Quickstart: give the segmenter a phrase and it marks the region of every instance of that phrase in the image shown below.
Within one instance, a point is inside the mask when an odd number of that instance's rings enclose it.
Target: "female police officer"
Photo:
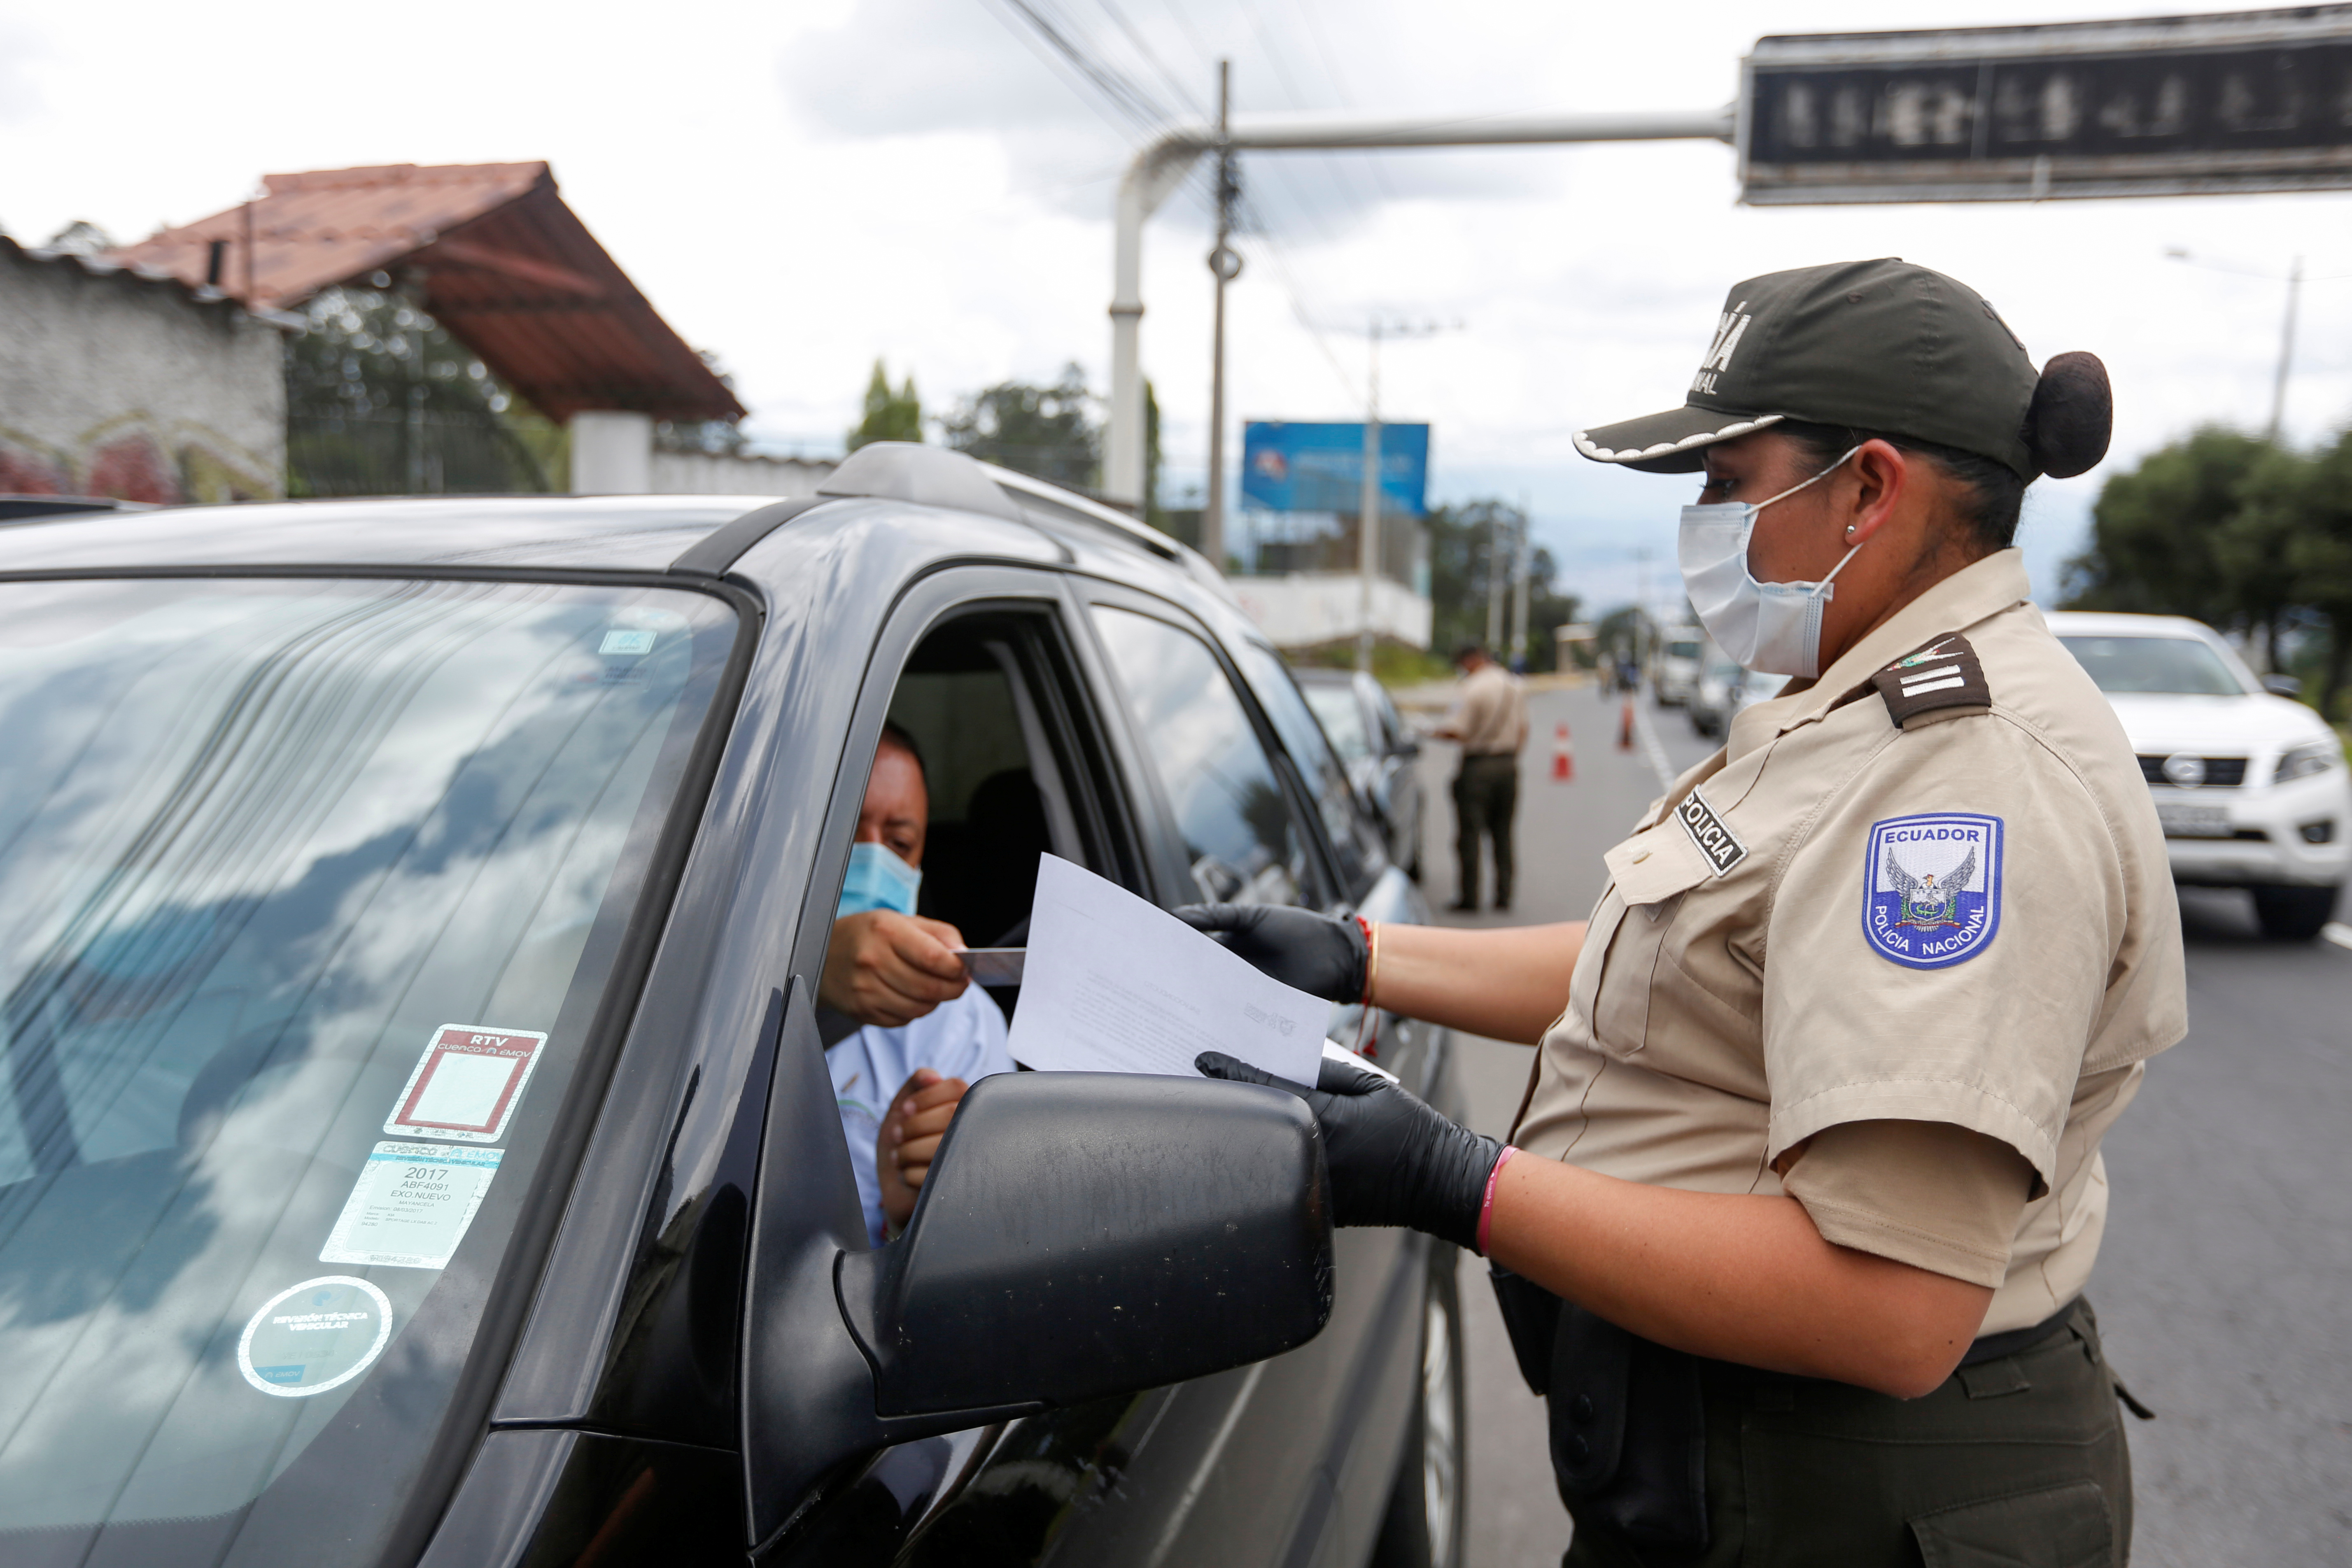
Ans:
[[[2158,824],[2130,748],[2107,704],[2034,611],[2012,537],[2028,482],[2085,471],[2105,452],[2107,378],[2089,354],[2059,355],[2040,373],[1993,308],[1955,279],[1891,258],[1778,272],[1734,287],[1683,408],[1577,435],[1586,457],[1654,471],[1706,473],[1678,546],[1693,606],[1732,658],[1795,680],[1732,722],[1725,748],[1682,777],[1606,859],[1612,882],[1588,923],[1506,931],[1362,925],[1297,911],[1206,906],[1186,913],[1267,971],[1329,995],[1540,1047],[1510,1147],[1474,1135],[1369,1073],[1335,1066],[1314,1092],[1340,1224],[1412,1225],[1492,1257],[1529,1381],[1549,1384],[1554,1467],[1576,1522],[1570,1563],[2122,1563],[2129,1549],[2129,1462],[2084,1286],[2102,1231],[2107,1194],[2098,1145],[2153,1056],[2186,1029],[2179,921]],[[1216,1077],[1258,1077],[1231,1058],[1202,1058]]]

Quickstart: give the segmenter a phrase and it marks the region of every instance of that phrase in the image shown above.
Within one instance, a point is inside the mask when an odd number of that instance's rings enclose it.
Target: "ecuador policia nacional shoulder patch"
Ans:
[[[1872,826],[1865,850],[1864,925],[1866,940],[1882,956],[1906,967],[1932,970],[1962,963],[1990,944],[1999,929],[2003,882],[2004,821],[1997,816],[1961,813],[1931,813],[1882,820]]]
[[[1870,678],[1873,685],[1882,693],[1894,723],[1902,728],[1920,714],[1948,708],[1989,708],[1990,694],[1980,663],[1965,637],[1952,634],[1897,660]]]

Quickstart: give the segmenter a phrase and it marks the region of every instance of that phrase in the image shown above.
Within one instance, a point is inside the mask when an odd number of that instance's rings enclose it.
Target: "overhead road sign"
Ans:
[[[1362,509],[1365,428],[1363,423],[1246,422],[1241,490],[1247,504],[1279,511],[1355,512]],[[1430,426],[1426,424],[1381,424],[1379,475],[1382,512],[1416,516],[1424,514]]]
[[[1743,200],[1753,205],[1991,200],[2272,192],[2352,187],[2352,4],[2264,11],[2037,26],[1763,37],[1744,62],[1738,118]]]

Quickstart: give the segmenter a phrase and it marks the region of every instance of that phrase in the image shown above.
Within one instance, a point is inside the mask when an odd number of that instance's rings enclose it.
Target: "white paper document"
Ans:
[[[1034,1068],[1197,1076],[1194,1060],[1203,1051],[1223,1051],[1293,1083],[1312,1086],[1318,1069],[1329,1003],[1265,976],[1253,965],[1154,905],[1066,860],[1043,855],[1030,926],[1024,986],[1010,1033],[1010,1052],[1016,1060]]]

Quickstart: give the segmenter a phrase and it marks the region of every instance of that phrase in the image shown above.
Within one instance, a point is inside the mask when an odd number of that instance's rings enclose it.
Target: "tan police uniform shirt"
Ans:
[[[2011,549],[1948,577],[1868,636],[1810,688],[1741,712],[1722,751],[1685,774],[1606,858],[1612,879],[1592,917],[1564,1015],[1547,1034],[1514,1142],[1623,1179],[1705,1192],[1780,1194],[1774,1162],[1829,1128],[1911,1121],[1967,1129],[2013,1149],[2033,1171],[2029,1196],[2003,1257],[1988,1258],[1977,1277],[1999,1285],[1983,1333],[2037,1323],[2082,1290],[2103,1233],[2107,1194],[2098,1141],[2136,1089],[2142,1063],[2186,1033],[2185,982],[2177,904],[2152,801],[2113,709],[2031,605],[2020,552]],[[1895,1256],[1905,1215],[1880,1214],[1831,1239]]]
[[[1514,755],[1523,748],[1529,730],[1525,693],[1521,682],[1500,664],[1489,661],[1465,678],[1445,726],[1458,736],[1464,756]]]

